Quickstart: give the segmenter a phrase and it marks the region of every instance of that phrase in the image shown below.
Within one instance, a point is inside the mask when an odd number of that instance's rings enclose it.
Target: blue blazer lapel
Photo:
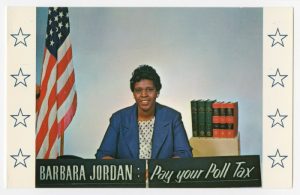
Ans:
[[[164,143],[165,140],[169,132],[168,130],[168,126],[170,123],[169,121],[165,121],[164,113],[161,109],[161,108],[160,104],[156,103],[155,123],[154,128],[153,136],[152,141],[153,139],[152,146],[152,151],[151,158],[153,159],[157,158],[159,152]]]
[[[126,141],[130,152],[133,159],[138,159],[139,157],[139,139],[137,117],[137,109],[136,104],[131,107],[131,111],[128,117],[127,115],[126,117],[123,129],[123,133],[124,137],[123,137]]]

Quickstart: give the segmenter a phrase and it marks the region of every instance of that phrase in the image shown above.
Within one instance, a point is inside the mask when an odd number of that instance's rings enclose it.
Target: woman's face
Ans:
[[[158,92],[157,92],[153,82],[152,80],[144,79],[140,81],[135,83],[134,88],[133,94],[139,110],[140,111],[147,113],[152,112],[154,113],[156,99],[158,95]]]

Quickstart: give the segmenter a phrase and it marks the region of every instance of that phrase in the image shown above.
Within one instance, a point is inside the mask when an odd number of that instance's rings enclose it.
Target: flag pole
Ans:
[[[63,156],[64,154],[64,130],[61,134],[60,145],[60,156]]]

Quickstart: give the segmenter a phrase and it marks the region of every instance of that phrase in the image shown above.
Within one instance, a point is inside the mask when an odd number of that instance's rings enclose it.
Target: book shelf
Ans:
[[[199,157],[220,156],[236,156],[240,155],[240,139],[238,134],[235,138],[224,138],[204,137],[192,137],[189,141],[192,148],[193,157]]]

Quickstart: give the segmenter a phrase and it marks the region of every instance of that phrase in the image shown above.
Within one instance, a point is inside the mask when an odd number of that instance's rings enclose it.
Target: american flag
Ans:
[[[68,8],[48,8],[48,20],[46,38],[46,45],[44,51],[43,66],[40,89],[40,96],[37,101],[36,146],[36,158],[41,159],[50,159],[57,158],[61,147],[60,142],[61,136],[70,123],[76,111],[77,103],[77,96],[75,88],[75,79],[74,68],[72,62],[72,50],[70,38],[70,25],[69,21]]]

